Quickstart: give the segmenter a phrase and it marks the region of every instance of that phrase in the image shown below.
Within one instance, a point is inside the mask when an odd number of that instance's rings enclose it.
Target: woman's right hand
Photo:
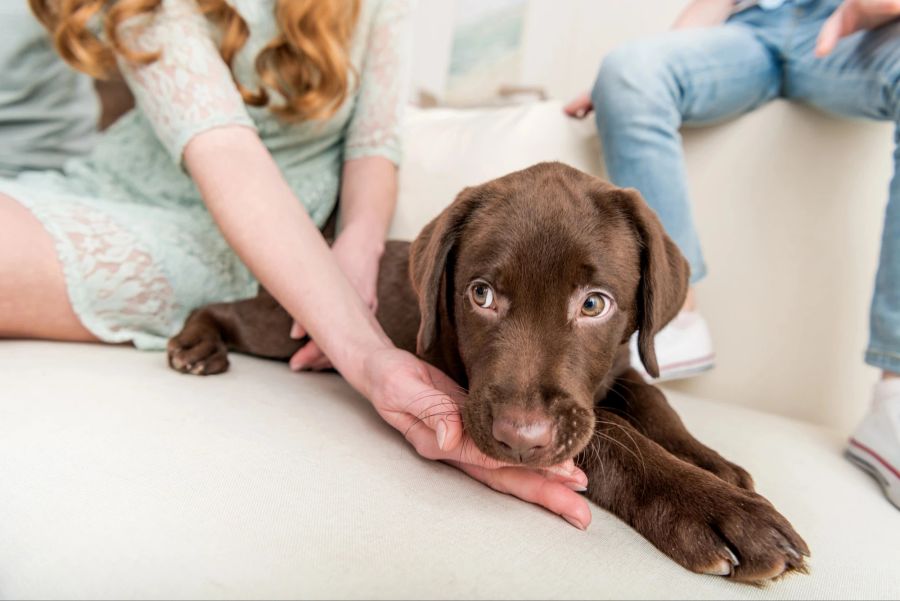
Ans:
[[[465,392],[444,373],[407,352],[391,348],[372,352],[365,364],[366,380],[372,384],[366,394],[382,418],[403,434],[422,457],[449,463],[497,491],[515,496],[525,501],[542,506],[584,531],[591,522],[591,513],[586,500],[577,491],[586,490],[587,476],[570,461],[546,470],[534,470],[502,463],[483,454],[463,430],[459,407],[466,399]]]

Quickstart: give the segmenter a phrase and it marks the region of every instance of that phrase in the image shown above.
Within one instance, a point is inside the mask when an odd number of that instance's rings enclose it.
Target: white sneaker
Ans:
[[[871,474],[882,486],[889,501],[900,509],[900,379],[882,380],[875,387],[874,398],[871,410],[850,439],[846,453],[849,458],[860,467]]]
[[[709,329],[703,317],[697,311],[681,311],[678,316],[657,334],[654,341],[660,374],[659,378],[654,380],[646,371],[640,359],[637,346],[637,334],[633,335],[629,343],[631,366],[639,372],[647,382],[681,379],[690,377],[713,368],[715,364],[715,355]]]

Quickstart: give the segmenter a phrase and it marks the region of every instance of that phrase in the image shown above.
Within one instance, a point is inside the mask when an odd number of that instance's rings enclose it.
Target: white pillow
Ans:
[[[404,151],[400,177],[398,206],[389,234],[392,239],[412,240],[427,223],[449,204],[464,187],[481,183],[543,161],[560,161],[593,174],[601,174],[601,154],[592,119],[575,120],[564,115],[560,102],[543,102],[510,107],[479,109],[422,109],[410,107],[404,131]]]

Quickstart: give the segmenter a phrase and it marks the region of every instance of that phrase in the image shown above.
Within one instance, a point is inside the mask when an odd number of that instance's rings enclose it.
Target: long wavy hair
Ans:
[[[265,106],[284,119],[296,121],[328,118],[334,114],[350,93],[353,68],[349,56],[350,41],[359,13],[360,0],[277,0],[274,16],[279,26],[280,33],[262,49],[256,58],[255,65],[261,86],[257,91],[248,89],[235,79],[236,84],[245,102],[253,106]],[[50,32],[58,52],[72,66],[97,78],[107,78],[116,71],[116,53],[134,64],[147,65],[158,59],[160,54],[135,51],[122,41],[118,28],[127,20],[145,14],[154,15],[163,0],[28,0],[33,12]],[[224,62],[233,70],[233,60],[249,38],[249,28],[238,12],[224,0],[195,0],[199,8],[221,31],[219,49]],[[284,104],[274,105],[267,90],[275,90],[284,100]],[[102,35],[98,35],[94,24],[102,23]]]

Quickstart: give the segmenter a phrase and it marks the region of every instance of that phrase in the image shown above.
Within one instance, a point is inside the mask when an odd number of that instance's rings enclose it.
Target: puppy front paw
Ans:
[[[224,343],[218,330],[215,326],[200,319],[195,319],[193,314],[181,332],[169,340],[167,347],[168,359],[170,367],[182,373],[197,375],[213,375],[226,372],[229,366],[227,347]]]
[[[741,582],[761,583],[791,572],[805,572],[809,548],[787,520],[764,498],[757,494],[707,477],[701,489],[692,491],[687,487],[678,494],[662,495],[653,501],[641,512],[635,527],[660,549],[686,568],[697,573],[728,577]]]

